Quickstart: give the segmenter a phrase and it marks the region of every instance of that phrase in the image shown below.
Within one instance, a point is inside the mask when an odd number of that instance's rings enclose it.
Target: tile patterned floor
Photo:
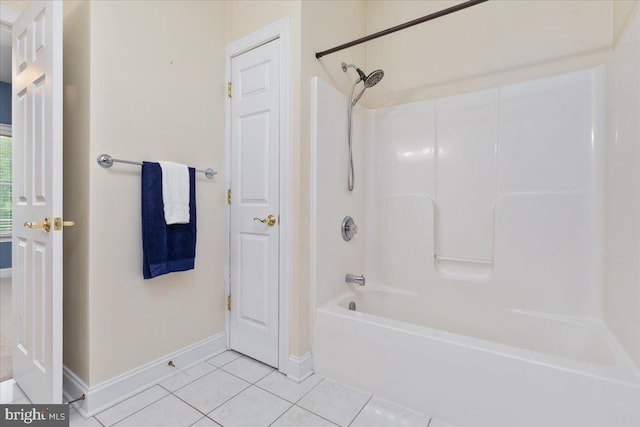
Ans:
[[[443,423],[385,400],[329,379],[313,375],[298,385],[272,368],[232,351],[227,351],[219,355],[183,371],[178,371],[175,375],[119,404],[104,411],[87,420],[74,410],[70,410],[70,427],[217,427],[258,427],[263,426],[286,427],[329,427],[342,426],[365,427],[389,426],[408,427],[450,427]],[[1,383],[0,393],[1,403],[28,403],[28,399],[14,382]]]

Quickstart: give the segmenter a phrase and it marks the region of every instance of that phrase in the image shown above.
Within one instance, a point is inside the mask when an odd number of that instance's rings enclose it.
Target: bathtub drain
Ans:
[[[353,301],[351,301],[348,306],[349,310],[356,311],[356,303]]]

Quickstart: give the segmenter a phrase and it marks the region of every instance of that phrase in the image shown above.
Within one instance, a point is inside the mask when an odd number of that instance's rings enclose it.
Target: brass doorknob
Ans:
[[[63,227],[70,227],[75,225],[75,221],[64,221],[59,217],[55,217],[54,220],[54,230],[62,230]]]
[[[267,226],[272,226],[276,223],[277,219],[274,215],[270,215],[266,218],[262,218],[254,217],[253,220],[255,221],[259,221],[263,223],[269,225]]]
[[[26,222],[25,221],[24,226],[30,228],[44,228],[45,231],[48,232],[50,231],[50,227],[51,225],[50,220],[47,216],[42,222]]]

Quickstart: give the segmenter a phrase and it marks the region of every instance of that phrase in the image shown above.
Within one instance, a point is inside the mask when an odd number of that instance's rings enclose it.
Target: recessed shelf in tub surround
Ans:
[[[498,131],[498,107],[499,91],[495,89],[442,98],[435,101],[434,158],[434,196],[436,213],[435,232],[435,268],[442,274],[451,278],[485,280],[489,278],[493,269],[494,212],[496,197],[496,183]]]
[[[443,277],[456,280],[462,280],[476,282],[484,282],[489,281],[493,273],[493,260],[476,260],[459,258],[447,257],[434,255],[434,263],[436,271]]]

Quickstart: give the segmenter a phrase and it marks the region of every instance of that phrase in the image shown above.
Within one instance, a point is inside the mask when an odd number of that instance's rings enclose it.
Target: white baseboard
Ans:
[[[0,278],[10,278],[12,275],[12,268],[2,268],[4,269],[0,269]]]
[[[175,374],[176,368],[171,367],[167,364],[170,359],[179,369],[185,369],[224,351],[227,349],[226,333],[222,332],[151,362],[91,387],[87,386],[79,377],[65,366],[63,370],[63,389],[65,401],[69,401],[77,398],[84,394],[86,398],[73,404],[76,410],[85,418],[91,417],[104,410],[119,403]]]
[[[290,355],[289,360],[289,368],[287,373],[287,377],[299,383],[306,379],[308,377],[313,374],[313,370],[312,355],[310,351],[301,356]]]
[[[89,392],[89,387],[74,373],[65,366],[63,366],[63,402],[69,402],[78,398],[83,395],[87,396]],[[85,408],[86,406],[84,401],[79,401],[71,405],[84,417],[87,418],[87,412]]]

